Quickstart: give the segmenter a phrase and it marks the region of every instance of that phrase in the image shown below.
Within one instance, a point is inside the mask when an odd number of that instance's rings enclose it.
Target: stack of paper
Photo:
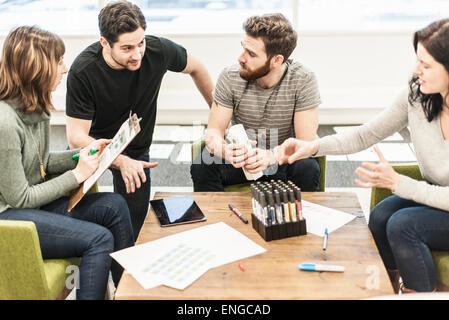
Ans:
[[[215,224],[207,225],[139,245],[112,253],[111,256],[119,263],[146,289],[152,288],[161,284],[182,290],[188,286],[210,269],[228,263],[265,252],[266,250],[236,230],[223,223],[223,221]]]

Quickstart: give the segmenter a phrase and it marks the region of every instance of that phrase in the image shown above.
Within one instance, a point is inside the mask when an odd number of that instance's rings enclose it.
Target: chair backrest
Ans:
[[[422,180],[422,176],[420,172],[418,164],[415,162],[411,163],[396,164],[392,165],[393,169],[398,173],[412,178],[416,180]],[[392,195],[392,193],[389,189],[379,188],[373,187],[371,193],[370,210],[372,210],[375,205],[384,199]]]
[[[44,266],[35,224],[32,222],[24,221],[0,220],[0,299],[18,299],[22,300],[31,299],[49,299],[49,293],[48,285],[44,270]]]

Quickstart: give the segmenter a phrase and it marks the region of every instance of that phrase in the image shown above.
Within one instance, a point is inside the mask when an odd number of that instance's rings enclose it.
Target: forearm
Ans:
[[[27,181],[21,179],[17,180],[17,177],[8,176],[3,179],[1,187],[1,194],[7,203],[14,208],[36,208],[49,203],[65,195],[70,191],[74,189],[79,185],[72,171],[70,170],[65,173],[45,182],[30,186]]]
[[[402,94],[392,105],[384,110],[377,116],[368,122],[350,131],[345,132],[329,136],[319,139],[320,147],[317,156],[328,154],[349,154],[361,151],[381,141],[389,136],[405,127],[408,122],[408,103],[407,96]]]
[[[47,162],[47,166],[46,170],[48,174],[58,174],[63,173],[76,167],[77,162],[72,159],[72,156],[79,152],[79,148],[71,150],[56,152],[51,152]]]
[[[425,181],[419,181],[403,175],[400,175],[399,185],[393,193],[402,198],[408,199],[429,206],[442,210],[449,211],[449,203],[447,200],[449,197],[449,187],[444,187],[430,184]]]
[[[193,72],[190,74],[196,86],[204,98],[209,107],[210,108],[213,102],[213,98],[212,94],[213,88],[213,83],[211,78],[209,74],[205,68],[203,67],[202,67],[197,70]]]
[[[68,134],[68,140],[70,149],[82,148],[85,147],[91,143],[96,140],[96,139],[92,137],[85,133],[74,133],[72,134]]]

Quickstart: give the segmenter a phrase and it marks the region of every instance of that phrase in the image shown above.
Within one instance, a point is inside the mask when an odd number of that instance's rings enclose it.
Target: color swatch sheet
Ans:
[[[164,285],[178,289],[183,290],[210,269],[222,265],[265,252],[266,250],[239,232],[222,222],[207,225],[152,241],[112,253],[111,256],[127,270],[146,290],[160,285]]]

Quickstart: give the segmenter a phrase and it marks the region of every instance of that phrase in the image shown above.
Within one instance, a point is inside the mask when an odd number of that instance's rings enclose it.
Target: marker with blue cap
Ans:
[[[324,232],[323,245],[323,249],[321,250],[326,251],[327,247],[328,233],[328,228],[326,227]]]
[[[345,268],[344,266],[332,265],[328,265],[318,264],[306,262],[307,263],[302,263],[298,265],[298,269],[300,270],[307,271],[319,271],[338,272],[344,272]]]

